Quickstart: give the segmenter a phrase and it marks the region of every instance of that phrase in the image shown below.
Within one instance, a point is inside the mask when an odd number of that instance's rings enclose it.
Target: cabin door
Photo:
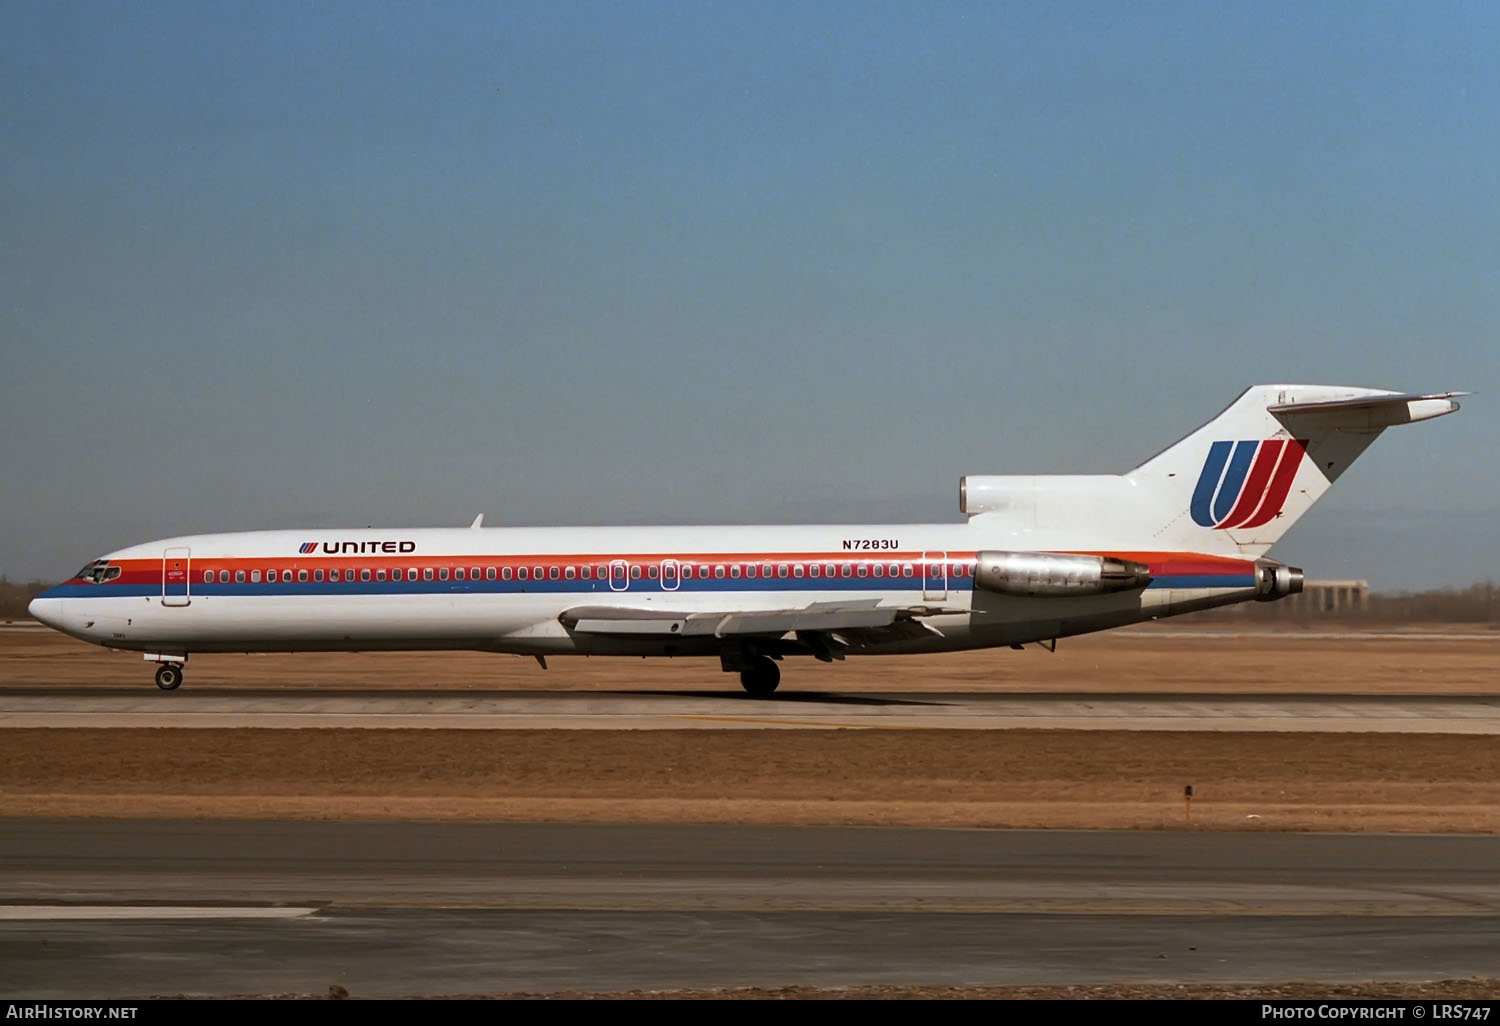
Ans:
[[[947,597],[947,567],[946,552],[939,551],[935,552],[924,552],[922,560],[923,586],[923,601],[945,601]]]
[[[186,547],[169,547],[164,550],[162,568],[162,605],[167,606],[186,606],[190,604],[190,549]]]

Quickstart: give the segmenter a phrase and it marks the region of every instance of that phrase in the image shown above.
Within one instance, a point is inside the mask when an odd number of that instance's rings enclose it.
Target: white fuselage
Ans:
[[[418,649],[473,649],[531,654],[711,655],[722,651],[724,638],[589,636],[570,629],[562,616],[579,607],[680,614],[784,610],[852,600],[923,611],[931,632],[850,650],[856,653],[938,651],[1038,641],[1256,597],[1252,561],[1178,553],[1132,553],[1154,568],[1150,587],[1122,594],[1040,598],[993,594],[974,588],[973,567],[977,552],[1006,543],[974,522],[952,525],[416,529],[275,531],[178,537],[127,548],[103,558],[120,572],[108,580],[72,579],[40,597],[32,612],[59,630],[98,644],[173,656],[216,651]]]

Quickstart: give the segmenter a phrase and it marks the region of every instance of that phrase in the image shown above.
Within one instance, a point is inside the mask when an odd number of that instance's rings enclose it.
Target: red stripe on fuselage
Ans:
[[[646,567],[674,560],[679,566],[696,568],[736,564],[883,564],[895,563],[923,565],[921,552],[834,552],[723,553],[680,555],[652,554],[479,554],[424,557],[419,554],[359,557],[207,557],[191,559],[192,584],[199,584],[203,572],[329,570],[349,571],[403,568],[446,570],[495,567],[499,568],[604,566],[617,561]],[[1183,552],[1095,550],[1050,550],[1062,553],[1114,557],[1146,564],[1153,576],[1217,575],[1254,572],[1254,560]],[[105,595],[112,585],[160,585],[162,578],[161,559],[148,557],[113,561],[123,569],[120,578],[95,586]],[[950,551],[936,563],[949,563],[951,576],[959,576],[950,564],[973,564],[977,552]],[[1273,480],[1272,489],[1290,487],[1278,476]],[[65,584],[78,585],[87,583],[75,577]]]

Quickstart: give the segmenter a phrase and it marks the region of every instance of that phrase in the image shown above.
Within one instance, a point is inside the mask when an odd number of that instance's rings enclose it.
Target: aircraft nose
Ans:
[[[61,629],[63,618],[63,611],[64,599],[58,598],[39,597],[32,600],[28,606],[28,613],[39,622],[55,629]]]

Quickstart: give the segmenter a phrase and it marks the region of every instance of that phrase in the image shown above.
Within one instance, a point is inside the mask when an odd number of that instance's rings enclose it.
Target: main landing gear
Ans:
[[[164,663],[158,666],[155,676],[155,680],[158,687],[165,691],[171,691],[177,689],[183,681],[183,668],[181,664],[173,663]]]
[[[741,685],[748,694],[755,696],[768,696],[776,690],[780,679],[780,671],[776,662],[767,656],[758,656],[750,666],[740,671]]]

